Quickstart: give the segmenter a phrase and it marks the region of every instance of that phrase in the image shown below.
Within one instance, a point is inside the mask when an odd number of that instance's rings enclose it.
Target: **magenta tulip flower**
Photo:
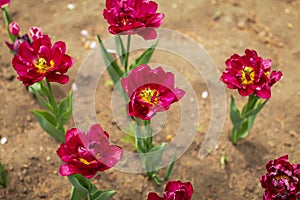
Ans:
[[[10,0],[0,0],[0,8],[2,8],[6,5],[10,4]]]
[[[151,191],[148,195],[148,199],[146,200],[191,200],[191,199],[193,192],[193,188],[191,183],[189,182],[173,181],[169,181],[167,184],[163,193],[163,197],[158,196],[156,193],[152,192]]]
[[[233,89],[237,89],[241,96],[248,96],[254,94],[260,98],[269,99],[271,96],[271,86],[281,79],[282,75],[282,71],[271,71],[272,62],[270,59],[264,60],[263,58],[259,57],[256,51],[247,49],[245,51],[245,55],[241,56],[237,54],[232,55],[226,62],[226,69],[221,76],[221,80],[226,84],[228,88]]]
[[[300,164],[291,164],[288,160],[288,155],[283,156],[278,158],[274,160],[270,160],[266,165],[267,174],[263,175],[260,179],[261,186],[265,189],[265,193],[262,200],[295,200],[300,199]]]
[[[80,174],[87,178],[91,178],[95,176],[97,172],[106,170],[112,167],[121,159],[123,152],[122,148],[116,145],[111,145],[109,141],[109,137],[108,133],[104,131],[99,124],[91,125],[89,132],[86,134],[82,131],[78,129],[74,128],[67,131],[66,136],[66,142],[60,145],[59,149],[57,151],[58,155],[65,164],[61,165],[58,173],[62,176],[68,176],[74,174]]]
[[[12,61],[13,67],[17,72],[18,76],[18,80],[22,81],[25,86],[29,86],[36,82],[40,81],[45,77],[51,82],[57,82],[61,84],[68,83],[69,77],[65,74],[68,70],[73,64],[75,60],[65,53],[66,51],[66,44],[62,41],[56,42],[53,47],[50,39],[48,35],[42,35],[41,37],[34,40],[31,44],[27,42],[23,42],[19,45],[17,49],[17,53],[14,57]]]
[[[157,36],[155,28],[161,27],[160,26],[164,17],[164,14],[156,12],[158,7],[157,3],[147,0],[106,0],[106,9],[104,9],[103,14],[104,17],[110,25],[109,28],[109,32],[112,34],[119,34],[128,35],[137,34],[142,36],[146,40],[155,39]]]
[[[136,117],[144,120],[148,120],[152,118],[157,112],[161,112],[165,111],[169,109],[171,104],[180,100],[185,94],[184,90],[179,89],[174,87],[174,74],[170,72],[165,72],[160,66],[153,70],[147,65],[144,64],[140,66],[133,69],[129,74],[127,78],[121,78],[121,83],[124,90],[130,99],[130,101],[127,106],[127,112],[129,116]]]

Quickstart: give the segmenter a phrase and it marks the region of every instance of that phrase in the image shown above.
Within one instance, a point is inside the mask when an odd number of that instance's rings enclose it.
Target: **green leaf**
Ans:
[[[64,142],[65,141],[65,137],[64,133],[56,128],[56,121],[53,115],[46,111],[42,110],[33,110],[32,113],[35,117],[37,121],[38,121],[40,125],[44,130],[46,132],[60,142]]]
[[[86,197],[87,197],[87,193],[79,190],[77,189],[73,186],[72,187],[71,193],[70,200],[81,200]]]
[[[160,162],[166,146],[166,143],[162,143],[162,144],[157,145],[152,148],[149,152],[149,153],[143,155],[144,159],[144,163],[147,171],[157,171],[160,166]]]
[[[68,176],[68,178],[71,183],[75,189],[81,191],[82,193],[89,194],[90,190],[89,192],[89,184],[91,184],[88,179],[87,179],[81,175],[77,174],[73,174],[75,175]]]
[[[116,35],[114,39],[115,39],[115,42],[118,56],[121,62],[122,66],[124,66],[126,57],[126,51],[121,38],[120,35]]]
[[[41,105],[45,108],[51,111],[53,111],[53,107],[40,95],[39,91],[41,91],[41,85],[40,83],[36,83],[31,86],[29,86],[29,90],[33,92],[36,97]]]
[[[0,163],[0,188],[6,188],[8,184],[8,180],[7,173],[3,165]]]
[[[112,190],[99,190],[97,191],[96,192],[92,194],[92,199],[95,200],[107,200],[112,199],[110,198],[116,194],[116,191]]]
[[[158,41],[154,44],[144,52],[130,65],[129,69],[131,70],[138,66],[142,65],[140,64],[145,64],[149,63],[150,60],[153,54],[158,43]]]
[[[261,103],[258,101],[254,107],[256,108],[249,111],[247,113],[246,112],[244,116],[245,118],[253,115],[257,115],[260,111],[266,104],[268,101],[269,100],[266,100],[262,103]]]
[[[230,112],[230,117],[234,127],[237,129],[239,129],[241,125],[242,121],[242,120],[239,110],[237,109],[235,101],[232,95],[231,96]]]
[[[100,47],[103,58],[110,76],[114,82],[116,84],[123,75],[123,73],[119,66],[116,62],[115,60],[110,53],[108,53],[100,37],[101,36],[97,36],[99,43],[100,43]]]
[[[59,122],[61,126],[62,126],[67,123],[70,118],[72,115],[72,93],[73,95],[72,90],[67,97],[62,100],[60,104],[58,109],[59,115]]]
[[[176,153],[175,151],[172,162],[168,167],[167,171],[165,175],[165,180],[168,180],[173,170],[174,165],[176,160]]]

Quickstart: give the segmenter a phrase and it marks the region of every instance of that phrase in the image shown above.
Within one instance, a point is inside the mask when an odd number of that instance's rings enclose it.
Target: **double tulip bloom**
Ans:
[[[127,78],[121,78],[121,83],[124,90],[130,99],[130,101],[127,106],[127,114],[130,116],[139,118],[143,120],[150,120],[157,112],[161,112],[165,111],[169,109],[171,104],[180,100],[185,94],[184,90],[179,89],[174,87],[174,75],[170,72],[165,72],[160,66],[153,70],[147,65],[144,64],[131,70]]]
[[[147,0],[106,0],[106,9],[104,9],[103,14],[104,17],[110,25],[109,28],[109,32],[112,34],[119,34],[128,35],[137,34],[141,36],[146,40],[155,39],[157,35],[155,29],[156,28],[160,27],[161,24],[164,17],[164,14],[156,12],[158,7],[157,3]]]
[[[63,176],[68,176],[74,174],[80,174],[87,178],[91,178],[95,176],[98,171],[103,171],[108,169],[112,167],[121,159],[123,152],[122,148],[116,145],[111,145],[109,141],[109,137],[108,133],[104,131],[99,124],[91,125],[89,132],[86,134],[82,131],[78,129],[74,128],[67,131],[66,136],[66,142],[60,145],[59,149],[57,151],[58,155],[65,164],[61,165],[59,170],[59,174]]]
[[[266,59],[266,60],[261,57],[259,57],[256,51],[247,49],[244,55],[233,54],[226,62],[226,69],[221,76],[221,80],[226,84],[228,88],[233,89],[237,89],[241,96],[248,96],[253,94],[261,98],[268,99],[271,97],[271,88],[276,82],[280,80],[282,76],[282,72],[278,71],[271,71],[272,62],[270,59]]]
[[[13,47],[17,54],[13,57],[12,63],[14,68],[17,72],[18,76],[18,80],[22,81],[25,86],[29,86],[35,83],[40,81],[46,77],[50,82],[57,82],[61,84],[68,83],[69,77],[65,74],[68,70],[73,64],[74,60],[70,56],[66,54],[66,44],[62,41],[55,42],[53,46],[48,35],[42,35],[41,30],[37,28],[33,28],[29,31],[33,41],[31,44],[27,36],[24,40],[20,38],[21,43],[16,43],[17,47]],[[20,42],[17,39],[16,42]]]
[[[265,193],[262,200],[295,200],[300,199],[300,164],[291,164],[288,160],[288,155],[286,155],[274,160],[270,160],[266,165],[267,174],[263,175],[260,179],[261,185],[265,190]]]
[[[4,6],[9,4],[10,2],[10,0],[0,0],[0,8],[3,8]]]
[[[191,200],[191,199],[193,192],[193,188],[191,183],[189,182],[173,181],[169,181],[167,184],[163,193],[163,197],[158,196],[156,193],[150,192],[148,195],[148,199],[146,200]]]

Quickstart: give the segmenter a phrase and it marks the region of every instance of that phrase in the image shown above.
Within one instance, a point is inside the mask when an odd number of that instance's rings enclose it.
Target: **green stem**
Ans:
[[[131,35],[128,35],[127,40],[126,56],[125,59],[125,67],[124,65],[125,73],[129,72],[128,71],[128,63],[129,57],[130,47],[131,39]]]
[[[48,79],[46,77],[46,82],[48,89],[49,92],[47,93],[50,95],[47,95],[49,101],[53,108],[53,113],[55,117],[57,125],[57,129],[61,131],[65,134],[65,131],[62,124],[60,124],[59,115],[59,111],[58,104],[54,97],[52,90],[51,85]]]
[[[48,96],[47,96],[50,103],[53,107],[54,108],[54,112],[57,113],[58,105],[56,101],[55,100],[52,90],[51,85],[47,78],[46,79],[46,83],[48,88],[49,94]]]
[[[12,19],[6,6],[3,8],[2,8],[4,16],[6,28],[9,36],[13,44],[16,39],[16,36],[11,33],[9,29],[9,25],[12,21]]]

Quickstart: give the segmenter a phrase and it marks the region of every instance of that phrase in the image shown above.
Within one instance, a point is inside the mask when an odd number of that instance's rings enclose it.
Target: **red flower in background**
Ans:
[[[89,132],[86,134],[79,129],[73,128],[67,131],[66,136],[66,142],[60,145],[59,149],[57,151],[58,155],[65,164],[61,165],[59,170],[59,174],[63,176],[68,176],[74,174],[80,174],[88,178],[94,177],[97,172],[106,170],[112,167],[121,159],[123,152],[122,148],[116,145],[110,145],[108,133],[104,131],[99,124],[91,125]]]
[[[226,84],[228,88],[233,89],[238,89],[239,94],[242,96],[248,96],[254,94],[260,98],[269,99],[271,96],[271,86],[281,79],[282,75],[282,71],[271,71],[272,61],[269,59],[265,60],[257,55],[257,51],[247,49],[245,51],[245,55],[241,56],[236,54],[232,55],[226,62],[226,69],[221,76],[221,80]]]
[[[128,115],[133,117],[137,117],[144,120],[149,120],[158,112],[165,111],[169,109],[171,104],[180,100],[185,94],[184,90],[179,89],[174,87],[174,75],[170,72],[165,72],[160,66],[152,70],[149,66],[144,64],[131,70],[127,78],[121,78],[121,83],[124,90],[130,99],[130,101],[127,106],[127,111]]]
[[[68,70],[73,64],[74,60],[69,55],[65,54],[66,50],[66,44],[61,41],[56,42],[53,46],[50,39],[48,35],[43,35],[34,40],[31,44],[27,42],[23,42],[19,45],[17,49],[17,53],[14,57],[12,61],[13,67],[17,72],[19,81],[22,81],[25,86],[29,86],[36,82],[40,81],[45,77],[51,82],[57,82],[63,84],[68,83],[69,77],[65,74]]]
[[[158,6],[155,2],[147,0],[106,0],[106,9],[104,9],[103,14],[104,17],[110,25],[109,28],[109,32],[112,34],[121,34],[128,35],[137,34],[142,36],[145,40],[154,39],[157,37],[156,31],[153,29],[160,27],[161,24],[164,17],[164,14],[156,12]]]
[[[158,196],[156,193],[152,192],[151,191],[148,195],[148,199],[146,200],[191,200],[191,199],[193,192],[193,188],[191,183],[189,182],[173,181],[169,181],[167,184],[163,193],[163,197]]]
[[[267,174],[263,175],[260,179],[261,186],[265,189],[265,193],[262,200],[295,200],[300,199],[300,164],[291,164],[288,160],[288,155],[285,155],[277,159],[268,161],[266,165]]]
[[[0,8],[4,7],[5,5],[10,4],[10,0],[0,0]]]

